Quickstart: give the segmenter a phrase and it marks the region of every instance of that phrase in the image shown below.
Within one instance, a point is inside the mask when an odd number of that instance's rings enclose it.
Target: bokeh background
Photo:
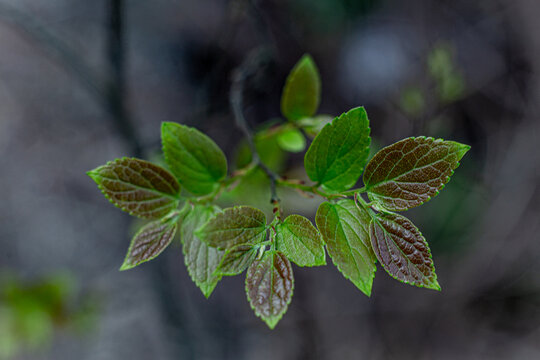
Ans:
[[[531,359],[540,359],[540,120],[540,2],[536,0],[288,0],[94,0],[0,0],[0,359]],[[406,214],[420,227],[431,245],[442,293],[401,285],[379,268],[371,298],[364,296],[331,265],[319,268],[294,268],[297,286],[287,314],[273,332],[253,314],[245,297],[243,276],[223,279],[208,301],[189,278],[178,246],[172,247],[155,260],[128,272],[118,272],[132,235],[139,223],[109,204],[84,172],[120,156],[137,156],[159,161],[161,121],[177,121],[205,131],[224,149],[233,168],[242,134],[234,127],[228,101],[231,72],[256,51],[263,51],[268,58],[245,87],[245,114],[253,128],[279,116],[279,97],[287,73],[304,52],[313,55],[322,75],[323,92],[320,113],[335,115],[364,104],[370,116],[374,146],[379,148],[408,136],[423,135],[447,138],[473,145],[450,183],[436,199]],[[289,154],[269,145],[264,154],[276,169],[291,177],[304,177],[301,154]],[[225,200],[268,207],[269,189],[255,178]],[[286,210],[313,218],[319,200],[280,190]]]

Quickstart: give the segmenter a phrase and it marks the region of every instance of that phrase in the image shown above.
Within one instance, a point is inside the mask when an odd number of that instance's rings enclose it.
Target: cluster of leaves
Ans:
[[[317,211],[315,224],[297,213],[284,218],[278,200],[274,199],[275,211],[270,222],[263,212],[253,207],[243,206],[221,209],[214,205],[215,200],[236,181],[264,165],[259,161],[252,162],[228,176],[226,156],[209,137],[193,128],[174,123],[162,123],[162,143],[167,169],[140,159],[128,158],[117,159],[88,173],[111,202],[134,216],[152,220],[134,236],[121,270],[127,270],[156,257],[180,234],[186,266],[193,280],[207,298],[222,277],[237,275],[246,271],[246,291],[249,302],[257,315],[272,329],[286,311],[292,297],[294,285],[292,262],[299,266],[318,266],[326,264],[326,252],[343,275],[369,297],[378,261],[391,276],[405,283],[440,290],[427,241],[410,220],[396,213],[421,205],[437,194],[449,180],[469,146],[450,141],[425,137],[407,138],[382,149],[368,162],[371,139],[368,117],[363,107],[355,108],[331,120],[316,115],[319,104],[321,87],[318,70],[310,56],[304,56],[289,74],[282,94],[281,109],[287,121],[274,129],[282,138],[283,147],[297,151],[305,141],[304,133],[316,135],[305,155],[304,164],[307,175],[313,184],[271,176],[275,185],[292,187],[324,198]],[[352,189],[362,175],[364,187]],[[368,202],[361,196],[367,192]]]

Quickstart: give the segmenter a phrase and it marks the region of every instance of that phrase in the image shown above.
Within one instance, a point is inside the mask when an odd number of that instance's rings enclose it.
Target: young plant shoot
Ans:
[[[286,311],[293,295],[294,283],[292,263],[302,267],[327,265],[326,252],[345,278],[350,280],[365,295],[370,296],[377,262],[394,278],[404,283],[440,291],[428,243],[416,226],[399,212],[422,205],[441,191],[470,147],[457,142],[421,136],[407,138],[379,150],[368,163],[371,139],[368,115],[363,107],[354,108],[334,118],[317,114],[320,101],[321,85],[318,69],[310,56],[305,54],[288,75],[282,94],[281,109],[285,121],[263,131],[275,133],[278,145],[285,151],[298,152],[305,150],[307,135],[314,137],[304,156],[304,168],[312,184],[308,185],[299,180],[286,179],[272,171],[257,153],[253,138],[264,134],[251,136],[241,110],[241,87],[233,86],[231,100],[237,124],[249,139],[252,161],[245,166],[228,173],[226,156],[211,138],[194,128],[171,122],[162,123],[161,136],[166,168],[147,161],[133,158],[120,158],[88,172],[106,197],[116,206],[134,216],[151,220],[135,234],[120,270],[127,270],[153,259],[166,249],[176,236],[180,236],[186,266],[192,279],[207,298],[223,276],[235,276],[246,272],[245,287],[248,300],[256,315],[273,329]],[[216,200],[236,182],[257,169],[263,170],[271,182],[271,200],[274,206],[274,216],[270,219],[259,209],[243,205],[222,209],[215,205]],[[283,216],[277,191],[280,187],[289,187],[324,199],[317,210],[315,224],[301,215]],[[363,187],[354,188],[361,176]]]

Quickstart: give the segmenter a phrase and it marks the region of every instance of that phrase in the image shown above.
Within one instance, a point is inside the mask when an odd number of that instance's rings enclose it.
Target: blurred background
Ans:
[[[540,21],[539,0],[420,0],[408,1],[386,0],[94,0],[0,0],[0,222],[0,359],[536,359],[540,358],[540,150]],[[321,114],[336,115],[363,104],[370,117],[374,147],[380,148],[408,136],[422,135],[446,138],[473,145],[451,181],[436,199],[407,213],[430,242],[442,293],[406,286],[392,279],[379,267],[371,298],[367,298],[332,266],[294,269],[297,286],[287,314],[273,332],[254,316],[244,294],[244,276],[223,279],[207,301],[188,276],[179,246],[173,246],[155,260],[127,272],[118,271],[138,222],[108,203],[85,172],[120,156],[136,156],[160,162],[160,122],[175,121],[197,127],[211,136],[228,154],[230,168],[246,160],[239,131],[235,128],[228,101],[231,73],[254,52],[265,53],[263,64],[245,85],[245,114],[253,129],[280,116],[279,100],[286,75],[303,53],[311,53],[323,76]],[[305,178],[301,153],[287,153],[270,140],[259,145],[267,163],[288,177]],[[254,204],[268,210],[270,192],[262,177],[254,176],[222,199],[226,203]],[[319,201],[279,189],[287,213],[297,212],[313,219]]]

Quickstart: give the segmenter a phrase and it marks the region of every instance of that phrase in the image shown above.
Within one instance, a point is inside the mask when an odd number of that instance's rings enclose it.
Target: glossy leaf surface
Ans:
[[[219,281],[221,276],[214,274],[223,257],[223,251],[217,249],[209,246],[204,242],[195,234],[195,230],[204,224],[219,211],[219,207],[211,206],[197,205],[186,215],[182,222],[180,230],[181,239],[183,246],[184,260],[189,273],[192,279],[201,290],[206,297],[209,297]]]
[[[353,200],[346,199],[335,203],[324,202],[319,206],[316,217],[316,222],[326,244],[328,252],[334,263],[344,276],[355,284],[362,292],[368,296],[371,294],[372,284],[376,269],[375,264],[375,257],[371,248],[369,236],[369,231],[370,215],[363,209],[358,207]]]
[[[370,226],[370,234],[372,246],[376,256],[384,268],[392,277],[403,282],[417,286],[440,290],[431,255],[427,242],[420,232],[409,219],[397,214],[392,214],[380,213]]]
[[[169,245],[173,239],[178,227],[176,219],[172,218],[164,221],[154,221],[142,227],[132,239],[129,249],[123,264],[120,269],[121,271],[130,269],[142,263],[153,259],[163,252]]]
[[[370,199],[376,203],[379,208],[397,211],[406,210],[420,205],[427,201],[438,193],[450,179],[453,172],[459,165],[459,161],[471,147],[456,142],[426,137],[411,137],[384,148],[374,155],[366,167],[363,178]]]
[[[246,291],[248,300],[256,315],[262,319],[272,330],[286,311],[292,297],[294,285],[294,281],[291,264],[284,254],[278,252],[268,251],[263,254],[262,259],[254,261],[248,269],[246,279]]]
[[[180,186],[174,176],[161,167],[144,160],[132,158],[121,158],[110,162],[87,173],[97,184],[101,191],[113,204],[132,215],[149,219],[157,219],[167,214],[178,206]]]
[[[221,249],[228,249],[240,244],[256,244],[265,240],[266,236],[266,218],[263,212],[255,208],[247,206],[239,206],[225,209],[214,217],[203,227],[198,232],[198,236],[205,241],[211,246]]]
[[[219,181],[225,177],[227,172],[227,162],[225,156],[220,148],[216,145],[214,141],[204,134],[194,128],[170,122],[164,122],[162,125],[162,143],[164,156],[167,164],[173,173],[179,180],[182,185],[191,193],[197,195],[205,195],[211,193],[216,187]]]
[[[311,180],[320,184],[331,191],[341,191],[346,190],[353,186],[361,175],[369,153],[369,146],[371,141],[369,123],[364,107],[355,108],[335,119],[331,123],[326,125],[315,138],[308,150],[304,160],[306,172]]]
[[[320,100],[321,84],[319,73],[317,68],[312,58],[308,55],[304,55],[293,68],[288,76],[282,93],[281,104],[281,110],[283,115],[290,121],[296,121],[304,117],[309,117],[314,115],[318,108]]]
[[[281,223],[276,226],[276,238],[278,249],[282,252],[293,262],[300,266],[318,266],[326,264],[326,259],[323,242],[319,232],[307,218],[299,215],[290,215]]]

